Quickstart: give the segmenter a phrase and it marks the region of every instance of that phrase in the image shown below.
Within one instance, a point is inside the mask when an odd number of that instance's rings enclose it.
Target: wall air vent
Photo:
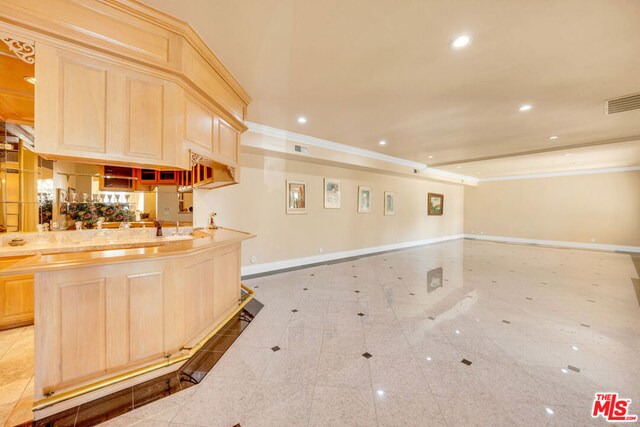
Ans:
[[[628,111],[640,109],[640,93],[636,93],[638,94],[629,95],[612,99],[605,101],[605,114],[609,115]]]
[[[307,153],[309,152],[309,148],[306,146],[295,144],[294,147],[294,151],[296,152],[303,153]]]

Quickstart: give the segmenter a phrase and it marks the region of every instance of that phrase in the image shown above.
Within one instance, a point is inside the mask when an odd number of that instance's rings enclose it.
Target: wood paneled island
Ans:
[[[118,389],[176,369],[200,348],[229,318],[240,310],[253,295],[249,291],[243,296],[240,279],[240,243],[254,235],[227,229],[217,229],[205,237],[158,246],[42,255],[33,255],[0,269],[0,277],[27,274],[34,274],[35,316],[35,400],[36,419],[86,400],[90,400]]]

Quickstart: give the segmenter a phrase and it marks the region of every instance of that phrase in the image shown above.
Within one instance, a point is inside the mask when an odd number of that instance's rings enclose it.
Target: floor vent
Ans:
[[[605,101],[605,114],[609,115],[628,111],[640,109],[640,93],[636,93],[638,94],[629,95],[612,99]]]

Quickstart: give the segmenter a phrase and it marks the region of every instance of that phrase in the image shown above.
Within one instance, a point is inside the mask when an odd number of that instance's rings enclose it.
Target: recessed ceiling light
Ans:
[[[554,135],[553,135],[548,138],[551,140],[555,140],[559,138],[558,136]]]
[[[528,111],[532,109],[532,105],[528,104],[524,104],[519,107],[519,111],[524,112],[524,111]]]
[[[429,155],[428,158],[431,159],[433,158],[433,155]]]
[[[36,78],[32,76],[23,76],[24,80],[31,84],[35,85],[36,81]]]
[[[553,415],[554,413],[554,411],[550,408],[549,407],[545,408],[546,412],[550,415]]]
[[[461,166],[457,166],[456,169],[460,169],[463,167]]]
[[[302,116],[300,116],[297,120],[298,123],[303,124],[307,122],[307,121],[306,117]]]
[[[452,49],[460,49],[465,47],[469,45],[471,41],[471,37],[467,35],[461,35],[452,40],[452,41],[450,45]]]
[[[379,145],[383,146],[384,145],[388,144],[387,143],[385,140],[381,140],[380,142],[379,140]]]
[[[477,172],[478,175],[482,174],[480,173],[482,172]]]
[[[563,156],[566,157],[573,155],[570,153],[564,153]]]

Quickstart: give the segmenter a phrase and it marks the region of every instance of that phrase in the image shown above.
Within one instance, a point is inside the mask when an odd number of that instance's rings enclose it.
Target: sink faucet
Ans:
[[[179,235],[179,223],[176,219],[176,227],[174,235]]]

